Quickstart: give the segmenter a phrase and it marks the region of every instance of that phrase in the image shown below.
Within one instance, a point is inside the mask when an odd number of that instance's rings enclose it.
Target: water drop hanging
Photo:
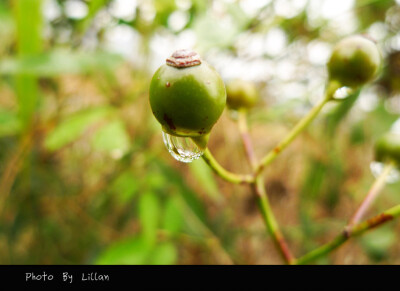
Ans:
[[[375,178],[377,178],[381,175],[384,170],[385,164],[381,162],[376,161],[372,161],[374,162],[371,162],[370,167],[372,173]],[[390,184],[395,183],[400,180],[400,173],[398,169],[395,168],[391,170],[386,179],[386,183]]]
[[[171,135],[163,131],[163,140],[170,154],[177,160],[185,163],[189,163],[201,157],[204,153],[194,141],[189,137],[180,137]]]

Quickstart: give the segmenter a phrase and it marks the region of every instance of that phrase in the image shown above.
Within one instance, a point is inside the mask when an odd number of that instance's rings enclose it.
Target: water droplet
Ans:
[[[353,92],[353,89],[352,89],[348,87],[342,87],[338,89],[334,92],[333,98],[336,99],[340,100],[345,99],[350,96]]]
[[[163,140],[170,154],[177,160],[185,163],[189,163],[201,157],[204,153],[194,142],[191,138],[187,137],[179,137],[168,134],[163,131]]]
[[[372,173],[375,178],[378,178],[382,173],[384,169],[385,165],[385,164],[381,162],[373,161],[372,163],[371,161],[370,168]],[[395,183],[400,180],[400,173],[398,169],[395,168],[391,170],[386,179],[386,183],[393,184],[391,183]]]

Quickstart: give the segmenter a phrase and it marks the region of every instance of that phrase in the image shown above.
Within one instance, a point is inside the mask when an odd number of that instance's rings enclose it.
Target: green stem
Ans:
[[[400,205],[389,210],[364,222],[360,223],[359,222],[371,205],[385,184],[386,178],[390,173],[394,166],[394,163],[388,163],[385,167],[379,177],[375,181],[371,187],[366,197],[348,223],[345,227],[343,232],[330,242],[307,254],[295,262],[298,264],[304,264],[316,259],[329,253],[341,245],[351,237],[362,233],[365,231],[392,219],[400,214]],[[399,213],[395,212],[399,210]]]
[[[253,191],[256,195],[258,205],[265,223],[267,229],[270,234],[271,235],[276,246],[286,263],[291,264],[295,261],[295,257],[291,253],[287,244],[279,228],[279,226],[271,208],[261,175],[258,175],[253,186]],[[252,166],[253,172],[256,168],[256,162],[257,162],[248,130],[247,121],[247,112],[244,110],[240,110],[239,113],[238,125],[241,136],[247,157],[251,166]]]
[[[296,264],[306,264],[317,259],[326,255],[341,245],[349,239],[349,238],[357,236],[384,223],[400,216],[400,204],[372,218],[360,223],[353,226],[346,227],[337,237],[330,242],[312,251],[300,258],[295,261]]]
[[[262,177],[257,176],[255,184],[253,185],[254,189],[254,193],[256,193],[257,201],[266,226],[268,231],[271,235],[277,248],[284,259],[288,264],[292,264],[296,261],[295,257],[291,253],[287,244],[279,228],[279,226],[273,214],[263,182]]]
[[[239,175],[228,171],[221,166],[212,155],[208,148],[207,148],[204,153],[202,157],[206,163],[210,166],[213,171],[222,178],[227,181],[235,184],[254,183],[254,179],[252,175]]]
[[[264,168],[268,165],[289,145],[315,118],[327,102],[331,100],[334,89],[332,88],[337,86],[337,84],[329,83],[327,88],[325,97],[316,105],[312,108],[310,112],[302,119],[298,123],[287,135],[280,143],[263,158],[259,164],[256,169],[256,175],[262,172]]]

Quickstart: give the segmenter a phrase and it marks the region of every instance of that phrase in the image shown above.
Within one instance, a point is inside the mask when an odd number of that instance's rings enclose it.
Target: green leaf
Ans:
[[[396,236],[392,229],[392,228],[385,226],[374,230],[365,234],[360,238],[361,244],[370,257],[374,260],[377,261],[384,259],[388,254],[388,250],[396,241]]]
[[[62,122],[52,131],[48,134],[45,140],[44,144],[47,149],[51,151],[57,150],[71,142],[72,142],[79,138],[89,127],[89,126],[110,114],[113,111],[108,107],[100,107],[96,108],[93,108],[81,111],[68,117]]]
[[[152,192],[148,192],[143,194],[140,198],[139,205],[139,217],[142,228],[143,237],[146,239],[147,243],[152,244],[156,241],[157,229],[159,224],[160,212],[160,205],[158,197]]]
[[[183,225],[183,219],[180,207],[179,206],[179,202],[176,201],[176,198],[170,198],[166,203],[164,212],[163,223],[163,228],[173,234],[178,233],[181,229]]]
[[[347,115],[348,114],[355,103],[357,99],[360,94],[360,90],[356,90],[353,94],[349,95],[346,99],[339,101],[339,103],[335,109],[326,116],[326,128],[325,133],[329,136],[333,136],[336,131],[337,128],[340,123]]]
[[[16,38],[18,56],[21,58],[27,58],[31,55],[40,53],[42,50],[42,24],[41,1],[29,0],[23,1],[15,1],[14,6],[15,18],[17,26],[17,40]],[[16,89],[19,108],[19,117],[21,122],[21,126],[28,127],[32,119],[36,109],[40,94],[39,89],[38,79],[32,76],[28,76],[21,72],[16,72]]]
[[[193,175],[196,179],[198,183],[198,185],[202,187],[209,196],[211,198],[215,201],[220,201],[222,197],[217,184],[215,180],[214,176],[211,170],[205,162],[201,159],[202,160],[199,160],[189,164],[189,167]]]
[[[19,120],[17,116],[14,112],[0,108],[0,137],[4,136],[11,135],[18,133],[20,130],[20,124]]]
[[[178,189],[177,193],[178,193],[181,200],[193,213],[203,224],[208,225],[205,207],[201,200],[198,198],[196,193],[192,190],[190,188],[180,174],[175,170],[169,166],[158,160],[154,160],[153,162],[158,164],[159,168],[161,169],[163,174],[168,180],[171,184],[175,185]]]
[[[128,238],[114,243],[101,253],[97,259],[95,264],[113,265],[117,264],[122,265],[134,265],[145,264],[151,250],[151,246],[141,237],[135,237],[131,238]]]
[[[52,77],[64,74],[81,74],[99,71],[100,70],[110,70],[116,67],[122,60],[122,59],[119,55],[99,51],[90,53],[61,50],[54,50],[43,54],[39,54],[23,56],[16,58],[11,58],[0,61],[0,74],[12,75],[19,74],[30,76]]]
[[[127,134],[125,126],[121,120],[114,120],[97,130],[92,139],[92,145],[94,149],[101,151],[106,151],[112,154],[117,153],[121,156],[126,153],[130,146],[130,142],[128,134]]]
[[[170,265],[176,263],[177,259],[177,252],[176,248],[172,243],[168,242],[159,245],[153,250],[151,255],[149,258],[149,264],[156,265]]]
[[[132,173],[129,171],[125,171],[127,172],[124,172],[115,179],[111,185],[110,190],[117,196],[118,200],[121,204],[124,204],[130,201],[139,191],[139,183]]]
[[[234,22],[238,27],[242,29],[246,27],[251,19],[250,19],[247,15],[239,5],[232,3],[226,3],[226,6],[227,10],[232,18]]]
[[[152,171],[151,174],[146,176],[145,179],[145,183],[153,190],[161,190],[165,189],[165,185],[169,183],[168,182],[167,177],[166,177],[161,173],[158,171]]]

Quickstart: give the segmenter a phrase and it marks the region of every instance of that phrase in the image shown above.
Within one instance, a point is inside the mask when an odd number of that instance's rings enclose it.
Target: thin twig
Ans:
[[[202,157],[204,161],[208,164],[215,173],[225,180],[232,183],[237,184],[254,183],[254,177],[251,175],[241,175],[233,173],[228,171],[220,165],[212,155],[208,148],[207,148],[204,153]]]
[[[314,106],[308,114],[298,122],[296,126],[288,133],[284,139],[280,142],[263,158],[259,164],[256,169],[256,175],[262,172],[264,168],[268,165],[289,145],[315,118],[324,106],[330,99],[329,93],[318,104]]]
[[[257,176],[255,185],[253,185],[259,207],[269,233],[270,233],[276,246],[286,263],[290,264],[294,263],[296,259],[291,253],[287,243],[284,238],[284,237],[279,228],[279,226],[275,218],[269,202],[267,194],[264,187],[262,178],[261,176]]]
[[[306,264],[319,258],[324,256],[340,246],[350,238],[360,235],[367,231],[385,223],[394,219],[400,216],[400,204],[372,218],[365,221],[349,227],[347,227],[337,236],[330,242],[312,251],[300,258],[295,261],[296,264]]]
[[[279,228],[279,226],[273,213],[263,181],[262,177],[260,174],[256,177],[256,181],[253,187],[253,192],[255,193],[259,207],[268,231],[271,235],[276,246],[286,263],[291,264],[295,261],[295,257],[291,253],[287,243],[284,238],[284,237]],[[248,132],[247,120],[247,116],[246,111],[240,111],[239,114],[238,126],[246,153],[248,159],[252,167],[252,171],[256,170],[257,163],[252,144],[250,136]]]
[[[250,136],[248,130],[247,119],[247,115],[245,111],[239,111],[238,125],[240,133],[248,161],[253,170],[255,169],[257,164],[257,160],[255,155]]]
[[[387,177],[390,173],[394,167],[394,163],[390,163],[386,165],[385,166],[380,176],[376,179],[374,183],[371,187],[367,195],[357,210],[353,215],[348,224],[348,226],[351,226],[359,222],[368,210],[379,194],[380,192],[383,188],[386,182]]]

